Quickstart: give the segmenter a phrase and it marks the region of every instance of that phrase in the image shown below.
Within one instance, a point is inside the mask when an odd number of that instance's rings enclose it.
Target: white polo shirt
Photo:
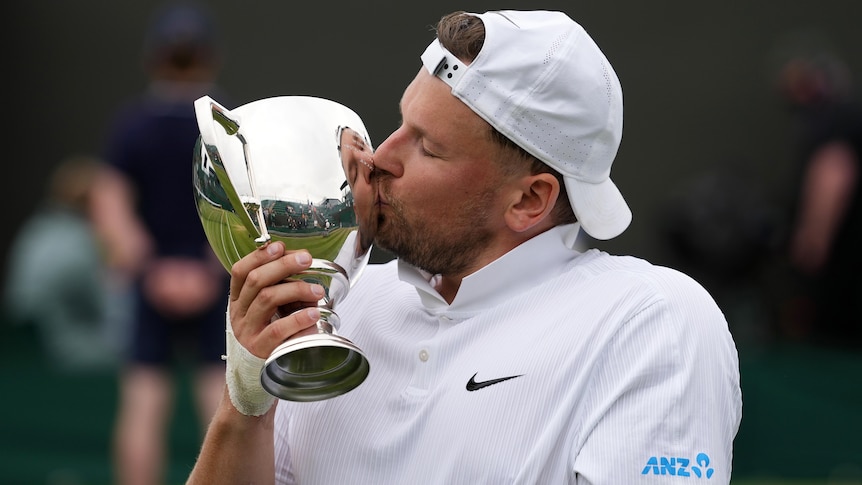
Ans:
[[[464,280],[451,306],[434,290],[427,275],[401,262],[370,266],[336,311],[343,320],[340,332],[364,350],[370,361],[370,375],[360,387],[342,396],[315,403],[279,402],[275,425],[277,483],[330,484],[553,484],[730,483],[732,444],[742,414],[736,349],[721,311],[701,286],[681,273],[631,257],[612,256],[594,249],[582,253],[570,249],[576,225],[555,228],[529,241]]]

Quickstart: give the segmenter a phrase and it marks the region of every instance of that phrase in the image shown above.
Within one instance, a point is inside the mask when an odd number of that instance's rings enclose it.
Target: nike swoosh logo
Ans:
[[[522,376],[523,375],[517,375],[494,379],[478,382],[475,381],[475,378],[478,373],[475,373],[470,379],[466,385],[467,391],[475,391],[492,385]]]

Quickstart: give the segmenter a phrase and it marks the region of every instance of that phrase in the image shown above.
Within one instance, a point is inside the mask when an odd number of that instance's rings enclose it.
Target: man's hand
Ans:
[[[324,295],[324,289],[319,285],[286,279],[309,268],[312,261],[310,254],[304,250],[286,252],[282,243],[274,242],[251,253],[233,265],[231,275],[229,314],[234,334],[239,342],[254,355],[266,359],[273,350],[291,336],[315,324],[320,316],[316,307],[317,303]],[[284,316],[278,310],[282,308],[298,309],[308,307],[305,311],[297,311]]]
[[[145,267],[143,278],[143,287],[145,296],[155,308],[164,315],[174,318],[184,318],[199,314],[212,304],[223,297],[219,278],[223,273],[217,275],[211,264],[190,258],[168,257],[153,260]]]
[[[264,390],[260,382],[260,374],[266,359],[277,347],[292,335],[314,325],[320,316],[316,303],[324,293],[322,286],[286,279],[308,268],[311,263],[311,257],[307,251],[285,252],[283,243],[275,242],[253,252],[234,264],[232,269],[230,298],[226,326],[226,382],[231,403],[241,413],[248,416],[261,416],[269,410],[275,401],[274,397]],[[294,310],[290,313],[278,310],[287,308]]]

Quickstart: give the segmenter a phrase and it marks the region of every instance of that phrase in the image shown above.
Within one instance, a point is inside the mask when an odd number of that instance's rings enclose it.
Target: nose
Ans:
[[[402,162],[404,153],[403,147],[405,146],[403,129],[399,128],[378,146],[374,153],[374,163],[375,171],[379,170],[387,173],[395,177],[400,177],[403,175],[404,167]]]

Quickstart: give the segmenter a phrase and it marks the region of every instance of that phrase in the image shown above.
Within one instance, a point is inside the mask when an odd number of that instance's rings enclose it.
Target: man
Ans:
[[[859,189],[860,167],[862,152],[862,109],[852,89],[852,78],[844,61],[827,50],[816,49],[813,53],[798,53],[785,62],[778,74],[779,91],[798,124],[796,136],[799,167],[790,217],[793,223],[789,232],[788,259],[806,301],[810,299],[813,319],[804,323],[808,340],[827,345],[854,348],[862,348],[862,308],[858,296],[862,288],[862,281],[859,277],[862,260],[858,249],[862,240],[862,193]]]
[[[579,228],[600,239],[614,238],[626,228],[632,214],[608,174],[621,137],[622,91],[610,64],[582,28],[560,12],[505,12],[447,15],[438,26],[438,37],[422,56],[423,66],[401,98],[402,125],[376,149],[368,179],[377,192],[377,244],[399,256],[397,261],[370,267],[339,308],[343,333],[366,352],[372,367],[366,382],[343,396],[315,403],[272,402],[255,380],[264,359],[282,340],[315,323],[318,310],[309,308],[269,322],[279,305],[317,300],[320,288],[302,283],[280,283],[311,264],[307,252],[285,252],[280,242],[250,254],[233,266],[229,310],[228,391],[213,421],[189,483],[552,483],[607,484],[670,483],[687,475],[725,484],[730,481],[732,442],[739,425],[741,408],[736,351],[722,314],[704,289],[683,274],[633,258],[572,249]]]
[[[223,298],[229,282],[225,271],[212,253],[192,200],[190,159],[198,132],[192,101],[217,89],[214,83],[221,64],[215,20],[208,10],[193,4],[170,4],[157,11],[146,35],[143,60],[149,79],[148,90],[123,105],[114,116],[106,144],[106,159],[111,165],[99,179],[95,219],[112,265],[124,272],[133,283],[134,310],[130,343],[120,378],[120,399],[115,428],[114,452],[117,484],[144,485],[164,483],[167,467],[169,430],[181,362],[192,364],[195,406],[203,424],[211,420],[224,385]]]
[[[9,271],[7,275],[3,304],[12,322],[37,325],[46,360],[54,371],[77,373],[114,371],[125,329],[126,300],[117,288],[116,279],[105,265],[91,218],[94,209],[93,196],[102,160],[91,156],[74,155],[62,160],[52,171],[46,185],[45,197],[42,203],[16,234],[8,256]]]

